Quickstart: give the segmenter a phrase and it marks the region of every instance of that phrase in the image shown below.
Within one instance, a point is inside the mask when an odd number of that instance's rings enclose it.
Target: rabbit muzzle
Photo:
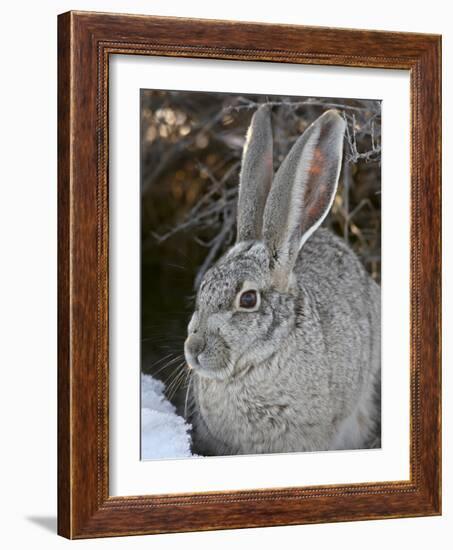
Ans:
[[[232,374],[233,364],[227,344],[219,335],[208,332],[202,334],[198,333],[190,332],[184,344],[184,351],[187,364],[189,368],[193,369],[194,373],[203,377],[218,379],[224,379]]]
[[[195,369],[199,368],[200,366],[199,356],[203,351],[205,347],[205,343],[204,339],[197,335],[193,333],[188,336],[185,342],[184,347],[184,351],[186,360],[189,367]]]

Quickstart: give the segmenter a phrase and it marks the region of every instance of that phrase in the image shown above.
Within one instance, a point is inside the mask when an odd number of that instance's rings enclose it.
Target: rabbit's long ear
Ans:
[[[263,105],[254,113],[249,127],[243,152],[239,191],[237,222],[237,242],[262,238],[262,232],[263,214],[273,175],[273,145],[270,110],[269,106]]]
[[[286,288],[300,248],[309,237],[320,225],[326,216],[334,200],[341,168],[344,134],[346,123],[336,110],[329,110],[308,127],[295,143],[277,172],[266,204],[263,222],[263,232],[264,240],[270,250],[275,283],[282,288]]]

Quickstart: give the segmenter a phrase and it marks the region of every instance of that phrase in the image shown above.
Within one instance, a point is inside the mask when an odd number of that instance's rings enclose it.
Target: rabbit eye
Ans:
[[[249,290],[244,292],[240,295],[239,304],[240,308],[250,309],[255,307],[257,303],[257,292],[254,290]]]

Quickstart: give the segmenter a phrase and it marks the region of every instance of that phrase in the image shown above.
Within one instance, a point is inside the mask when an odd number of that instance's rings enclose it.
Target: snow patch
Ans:
[[[165,386],[160,380],[156,380],[152,376],[141,374],[141,456],[142,460],[169,458],[179,458],[197,456],[192,454],[190,449],[191,441],[190,433],[191,427],[182,417],[176,414],[176,409],[164,396]]]

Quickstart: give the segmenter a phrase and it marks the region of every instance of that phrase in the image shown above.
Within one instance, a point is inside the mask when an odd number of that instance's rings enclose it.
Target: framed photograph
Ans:
[[[79,538],[434,515],[441,514],[440,312],[441,286],[441,106],[440,37],[435,35],[77,12],[59,15],[58,198],[59,209],[58,532],[67,538]]]

